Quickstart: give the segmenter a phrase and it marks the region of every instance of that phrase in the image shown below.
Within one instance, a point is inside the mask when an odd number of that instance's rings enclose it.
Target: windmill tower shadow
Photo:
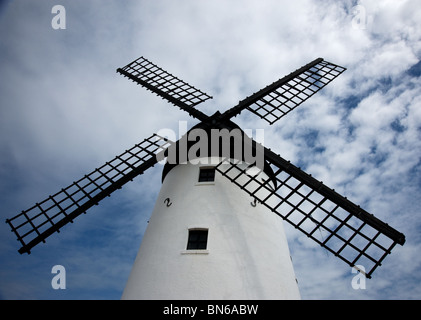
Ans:
[[[297,167],[246,135],[231,119],[246,109],[265,120],[271,125],[296,108],[344,72],[344,68],[319,58],[244,99],[227,111],[208,116],[195,107],[212,97],[169,73],[146,59],[141,57],[116,71],[180,108],[200,122],[176,142],[155,134],[63,189],[6,221],[21,244],[20,253],[30,253],[31,249],[106,197],[160,161],[166,159],[162,177],[162,186],[123,295],[124,299],[299,299],[299,293],[283,227],[284,220],[334,255],[369,278],[396,244],[405,244],[405,236]],[[321,235],[321,228],[326,236]]]

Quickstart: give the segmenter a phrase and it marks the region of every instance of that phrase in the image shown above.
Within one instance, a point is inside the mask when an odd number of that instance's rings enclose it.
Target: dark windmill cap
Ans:
[[[276,184],[276,180],[273,171],[269,165],[264,159],[264,149],[255,141],[246,135],[242,129],[236,124],[229,120],[222,122],[212,120],[218,117],[219,112],[210,117],[209,121],[199,123],[191,129],[166,151],[167,160],[163,170],[162,182],[173,167],[178,165],[198,158],[219,157],[223,159],[231,159],[240,160],[250,164],[255,164],[262,169]],[[261,156],[260,161],[255,161]]]

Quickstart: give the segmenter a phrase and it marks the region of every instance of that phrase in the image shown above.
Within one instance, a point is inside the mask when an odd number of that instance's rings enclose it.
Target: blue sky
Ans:
[[[0,218],[4,221],[61,189],[155,132],[168,127],[178,133],[178,122],[187,120],[190,126],[197,122],[183,112],[117,74],[115,70],[142,55],[182,79],[215,97],[198,107],[206,114],[226,110],[245,97],[318,57],[346,67],[347,71],[316,95],[272,126],[248,112],[233,120],[243,128],[265,129],[265,145],[280,154],[406,235],[407,244],[395,248],[367,282],[365,290],[354,290],[351,285],[353,274],[348,266],[288,226],[286,231],[302,297],[306,299],[420,299],[421,261],[421,220],[421,77],[421,4],[417,1],[273,1],[269,0],[225,1],[91,1],[16,0],[0,2]],[[33,250],[31,255],[19,255],[18,243],[6,224],[0,223],[0,299],[120,299],[160,187],[162,166],[156,166],[118,191]],[[58,264],[66,266],[67,290],[53,290],[51,268]],[[53,30],[51,8],[58,3],[66,8],[66,30]]]

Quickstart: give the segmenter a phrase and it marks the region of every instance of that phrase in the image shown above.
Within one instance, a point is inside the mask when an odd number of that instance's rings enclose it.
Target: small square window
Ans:
[[[200,168],[199,178],[199,182],[213,182],[215,179],[215,168]]]
[[[207,247],[208,231],[207,229],[198,230],[194,229],[195,230],[189,230],[189,235],[188,239],[187,250],[206,250]]]

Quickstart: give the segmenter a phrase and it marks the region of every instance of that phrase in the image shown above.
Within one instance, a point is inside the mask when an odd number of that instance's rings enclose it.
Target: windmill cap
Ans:
[[[242,161],[249,164],[256,164],[276,184],[276,180],[273,171],[269,165],[264,159],[264,147],[246,135],[242,129],[236,124],[229,120],[224,122],[214,121],[218,116],[219,112],[217,112],[205,122],[201,122],[192,128],[173,145],[166,151],[167,160],[164,167],[162,175],[162,183],[167,175],[176,165],[185,164],[195,159],[203,158],[218,157],[224,159],[233,159]]]

